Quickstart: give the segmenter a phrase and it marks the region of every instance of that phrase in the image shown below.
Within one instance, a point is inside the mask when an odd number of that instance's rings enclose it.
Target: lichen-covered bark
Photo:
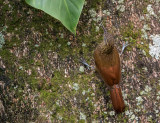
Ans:
[[[152,45],[152,36],[159,35],[160,29],[160,23],[159,2],[155,0],[150,1],[144,0],[139,1],[135,0],[129,1],[125,0],[108,0],[104,1],[98,0],[87,0],[83,9],[77,29],[77,36],[71,34],[58,21],[41,11],[28,6],[24,1],[15,0],[15,1],[4,0],[0,2],[0,39],[4,38],[3,43],[0,42],[1,47],[0,52],[0,111],[4,112],[2,116],[0,112],[0,122],[30,122],[66,122],[89,122],[93,121],[98,122],[157,122],[160,120],[159,111],[160,106],[159,102],[160,96],[160,79],[159,74],[160,64],[159,59],[150,56],[149,45]],[[89,70],[79,62],[80,58],[84,58],[90,66],[94,66],[93,53],[95,48],[103,39],[103,31],[100,26],[101,19],[104,25],[109,33],[113,35],[119,53],[122,46],[122,42],[128,41],[129,45],[121,56],[122,80],[121,79],[122,94],[124,98],[126,107],[125,113],[119,114],[115,114],[110,99],[109,90],[95,71]]]

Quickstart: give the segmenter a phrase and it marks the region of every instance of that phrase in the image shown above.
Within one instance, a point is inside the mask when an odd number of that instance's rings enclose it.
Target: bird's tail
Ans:
[[[124,101],[122,95],[121,89],[119,85],[115,84],[116,85],[113,85],[111,90],[110,91],[111,98],[114,109],[117,113],[119,113],[123,112],[125,108]]]

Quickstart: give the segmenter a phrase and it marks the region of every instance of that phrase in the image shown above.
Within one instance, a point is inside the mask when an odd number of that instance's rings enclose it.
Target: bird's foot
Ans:
[[[122,53],[123,53],[125,48],[129,45],[128,42],[129,41],[125,42],[122,44],[122,50],[120,55],[122,55]]]
[[[94,70],[95,68],[94,67],[89,65],[84,59],[80,59],[80,61],[83,65],[87,67],[88,70]]]

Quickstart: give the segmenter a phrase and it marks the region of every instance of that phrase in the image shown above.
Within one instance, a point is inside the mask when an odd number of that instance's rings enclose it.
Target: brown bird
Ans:
[[[104,81],[109,87],[110,85],[110,93],[112,102],[114,109],[117,113],[120,113],[124,111],[125,107],[125,106],[121,91],[121,87],[120,87],[119,83],[121,79],[121,75],[120,60],[119,54],[116,47],[115,47],[114,43],[113,38],[109,38],[109,40],[107,42],[106,40],[99,44],[96,48],[94,52],[94,58],[97,70],[100,75]]]

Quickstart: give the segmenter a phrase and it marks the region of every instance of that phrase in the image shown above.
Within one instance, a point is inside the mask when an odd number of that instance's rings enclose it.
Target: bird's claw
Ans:
[[[122,47],[121,56],[122,54],[123,53],[125,48],[129,45],[128,42],[128,41],[122,44]]]
[[[88,70],[93,69],[95,69],[87,63],[84,59],[80,59],[80,62],[86,66]]]

